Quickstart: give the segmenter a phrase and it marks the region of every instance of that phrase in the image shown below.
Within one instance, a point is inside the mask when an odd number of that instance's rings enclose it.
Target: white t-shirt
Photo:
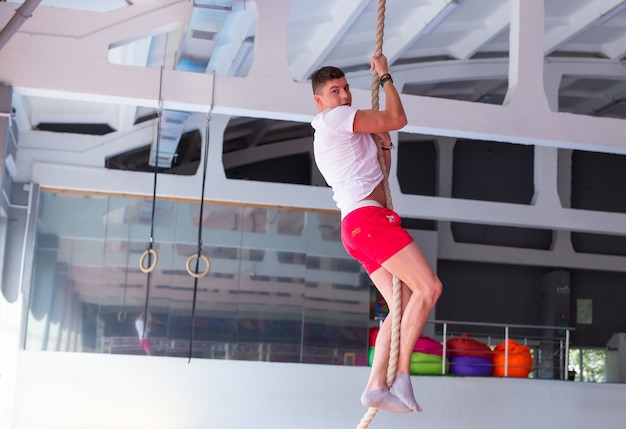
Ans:
[[[347,209],[371,193],[374,189],[383,179],[383,174],[378,159],[378,149],[369,133],[353,132],[353,123],[357,109],[350,106],[339,106],[332,109],[326,109],[314,117],[312,125],[315,130],[314,143],[314,155],[317,166],[328,184],[333,190],[333,198],[344,217]]]
[[[149,332],[147,328],[145,329],[144,330],[145,326],[143,319],[139,318],[135,320],[135,326],[140,340],[141,339],[145,339],[149,337]]]

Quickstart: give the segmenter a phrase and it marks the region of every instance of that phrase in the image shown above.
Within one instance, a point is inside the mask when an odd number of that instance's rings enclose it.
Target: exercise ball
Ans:
[[[505,364],[509,364],[506,370],[507,377],[526,378],[531,373],[533,361],[530,349],[526,346],[520,344],[513,340],[509,340],[497,345],[494,349],[493,364],[494,362],[494,369],[493,376],[505,377]],[[508,361],[507,358],[507,349],[508,351]]]
[[[444,355],[443,354],[443,345],[437,341],[430,337],[426,336],[420,336],[417,341],[414,347],[413,351],[428,354],[432,354],[440,356]],[[445,356],[449,357],[449,352],[447,352]]]
[[[491,357],[470,356],[454,355],[449,358],[450,366],[450,374],[469,376],[491,376],[494,369]]]
[[[460,337],[447,339],[446,345],[452,356],[471,356],[491,359],[493,354],[492,350],[485,344],[469,337],[469,334],[465,333]]]
[[[448,373],[449,369],[449,363],[448,359],[444,359],[441,355],[423,353],[419,352],[413,352],[411,356],[410,367],[410,375],[444,375]]]
[[[368,340],[369,342],[369,347],[374,347],[378,333],[380,329],[379,327],[370,327],[369,330]]]

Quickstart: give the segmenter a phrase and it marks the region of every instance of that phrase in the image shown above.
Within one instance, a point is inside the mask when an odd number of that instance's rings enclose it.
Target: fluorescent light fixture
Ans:
[[[241,69],[244,63],[250,54],[254,46],[254,38],[255,37],[251,36],[244,39],[234,60],[233,61],[229,71],[229,75],[236,75]]]
[[[606,13],[601,16],[598,20],[598,22],[601,26],[605,24],[623,12],[626,11],[626,3],[622,3],[622,4],[615,7]]]
[[[432,33],[452,12],[458,8],[459,4],[459,0],[453,0],[448,3],[445,6],[438,15],[433,18],[424,28],[422,32],[423,35],[428,35]]]

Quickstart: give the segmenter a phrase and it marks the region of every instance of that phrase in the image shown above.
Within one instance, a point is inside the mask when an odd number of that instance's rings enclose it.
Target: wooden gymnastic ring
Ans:
[[[153,249],[146,249],[143,253],[140,258],[139,265],[140,270],[144,273],[149,273],[154,270],[158,261],[158,256],[157,252]],[[145,258],[150,254],[154,257],[154,260],[152,264],[148,267],[144,267],[144,262]]]
[[[206,256],[201,254],[200,257],[205,263],[206,267],[204,271],[200,273],[196,273],[191,270],[191,262],[198,256],[196,255],[191,255],[188,259],[186,264],[186,268],[189,275],[195,278],[201,278],[207,275],[210,269],[210,262],[209,260]]]
[[[118,312],[117,319],[119,322],[123,322],[127,318],[127,314],[126,311],[121,310]]]

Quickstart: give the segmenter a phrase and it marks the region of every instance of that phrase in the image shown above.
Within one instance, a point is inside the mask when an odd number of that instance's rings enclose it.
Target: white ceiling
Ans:
[[[385,16],[384,52],[394,65],[394,70],[402,70],[405,81],[403,92],[418,95],[497,104],[502,104],[507,89],[510,13],[510,0],[386,0]],[[561,112],[626,118],[626,80],[611,71],[626,58],[626,0],[545,0],[545,63],[557,62],[567,69],[559,87],[558,108]],[[183,24],[174,28],[145,28],[140,39],[112,41],[109,57],[110,62],[138,66],[242,76],[250,69],[254,50],[256,5],[253,0],[197,0],[189,3],[189,15]],[[351,72],[366,71],[374,48],[377,0],[294,0],[290,9],[287,39],[287,56],[294,80],[304,83],[312,71],[323,65],[332,64]],[[149,113],[146,109],[81,101],[60,100],[35,96],[24,96],[16,102],[20,109],[18,123],[21,129],[35,128],[41,123],[105,123],[118,132],[133,127],[136,119]],[[120,8],[155,5],[162,8],[162,0],[43,0],[39,6],[111,13]],[[584,73],[581,65],[594,64],[593,74]],[[445,72],[453,67],[458,71],[452,74]]]

